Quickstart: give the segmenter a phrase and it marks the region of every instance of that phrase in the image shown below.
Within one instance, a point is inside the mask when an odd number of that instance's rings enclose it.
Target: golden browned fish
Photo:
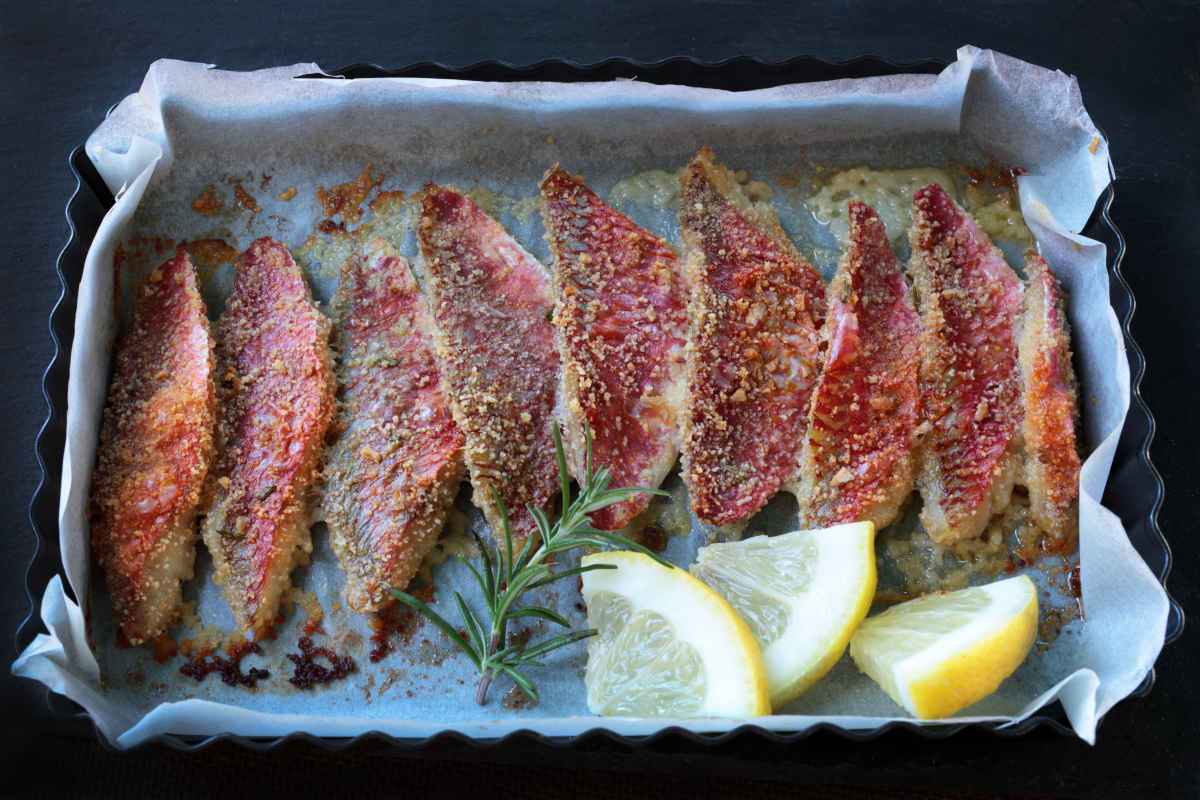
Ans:
[[[1020,356],[1025,412],[1024,420],[1025,482],[1029,492],[1030,514],[1036,525],[1050,536],[1055,550],[1073,552],[1078,536],[1078,502],[1080,463],[1076,434],[1078,415],[1077,387],[1072,367],[1069,332],[1062,289],[1043,258],[1031,251],[1026,257],[1026,272],[1029,282],[1026,292],[1023,328],[1020,344]]]
[[[341,394],[337,440],[327,451],[323,508],[332,543],[348,579],[344,593],[349,607],[360,612],[377,611],[392,601],[388,588],[404,589],[436,542],[465,471],[462,456],[463,436],[454,423],[435,360],[431,317],[406,260],[381,238],[375,238],[351,255],[343,267],[335,303],[338,377]]]
[[[496,537],[501,532],[498,498],[509,510],[512,533],[518,540],[536,531],[528,506],[545,509],[558,491],[552,429],[557,398],[559,360],[552,320],[552,294],[545,269],[474,202],[458,191],[430,184],[421,195],[422,213],[418,232],[436,331],[439,364],[455,420],[464,435],[464,454],[473,487],[473,500],[483,511]]]
[[[91,492],[91,537],[94,554],[104,571],[122,637],[133,646],[159,637],[178,617],[182,603],[181,582],[192,577],[195,557],[196,517],[213,453],[215,414],[213,347],[204,304],[198,291],[195,272],[187,254],[181,247],[173,258],[152,272],[138,294],[131,329],[116,343],[114,375],[106,405]]]
[[[728,169],[714,162],[712,153],[705,147],[683,171],[680,219],[690,286],[686,408],[683,417],[683,472],[695,514],[703,521],[722,527],[736,527],[765,505],[784,483],[795,478],[807,423],[809,402],[821,368],[820,331],[825,315],[825,290],[819,273],[795,250],[772,211],[750,203]]]
[[[925,418],[931,428],[925,438],[918,486],[924,500],[921,516],[923,527],[938,544],[978,537],[992,516],[1007,507],[1020,464],[1019,445],[1022,416],[1017,341],[1022,305],[1023,285],[987,236],[938,184],[919,189],[914,198],[910,269],[919,303],[923,327],[922,395]]]
[[[256,241],[238,258],[234,291],[216,327],[220,407],[219,452],[211,506],[202,533],[216,565],[215,580],[222,585],[238,625],[258,638],[269,633],[276,619],[281,597],[290,586],[290,572],[311,552],[309,497],[321,458],[324,438],[334,410],[334,384],[328,343],[330,324],[312,302],[308,286],[286,246],[267,237]]]
[[[829,311],[824,334],[827,344],[824,368],[813,396],[797,494],[802,525],[818,527],[860,520],[872,520],[879,529],[891,523],[913,489],[915,465],[914,438],[919,419],[920,324],[908,287],[881,220],[871,207],[858,201],[849,203],[849,243],[829,290]]]
[[[610,468],[613,487],[640,486],[656,488],[674,465],[678,451],[677,425],[682,394],[687,295],[675,254],[667,244],[606,204],[580,179],[555,166],[541,183],[543,218],[554,257],[557,292],[555,316],[562,362],[566,444],[576,476],[580,478],[585,428],[591,434],[594,464]],[[639,495],[591,514],[592,524],[603,530],[621,529],[648,506],[649,495]]]

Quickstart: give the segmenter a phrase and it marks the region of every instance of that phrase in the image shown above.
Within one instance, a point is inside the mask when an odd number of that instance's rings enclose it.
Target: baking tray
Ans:
[[[650,736],[621,736],[599,727],[574,737],[547,737],[525,729],[497,739],[474,739],[449,731],[424,739],[402,739],[375,732],[338,740],[299,733],[285,737],[263,738],[227,734],[201,737],[161,735],[149,741],[192,752],[224,739],[255,750],[272,750],[292,741],[307,741],[333,751],[357,746],[407,751],[479,751],[515,747],[593,750],[640,748],[671,752],[750,746],[760,743],[793,744],[818,734],[863,742],[897,730],[928,739],[942,739],[972,726],[1002,737],[1014,737],[1043,727],[1064,736],[1074,735],[1059,705],[1055,704],[1015,725],[1002,728],[998,722],[923,727],[899,720],[870,730],[848,730],[826,723],[792,734],[771,732],[749,724],[721,734],[698,734],[670,726]],[[50,332],[56,349],[42,381],[49,413],[34,445],[42,476],[30,505],[30,521],[37,547],[25,576],[30,613],[16,631],[16,650],[21,652],[43,628],[37,610],[50,577],[62,573],[57,520],[64,443],[68,372],[78,289],[87,250],[113,198],[80,145],[68,157],[77,184],[65,210],[71,234],[56,263],[63,290],[50,315]],[[588,65],[553,59],[522,67],[491,60],[459,68],[426,61],[394,70],[361,63],[303,79],[359,79],[377,77],[448,78],[487,81],[541,81],[574,82],[626,79],[739,91],[796,83],[902,74],[937,74],[947,63],[934,60],[894,63],[870,55],[839,63],[806,56],[779,62],[766,62],[744,56],[713,63],[680,57],[650,63],[614,58]],[[1166,487],[1148,455],[1156,423],[1139,390],[1147,361],[1129,331],[1136,302],[1120,270],[1126,243],[1109,215],[1116,195],[1112,184],[1102,194],[1082,233],[1106,245],[1112,305],[1121,323],[1131,372],[1131,402],[1102,502],[1121,519],[1135,548],[1165,587],[1173,558],[1157,518]],[[68,735],[100,737],[88,715],[77,704],[46,689],[47,701],[55,728]],[[1165,639],[1167,645],[1179,638],[1185,624],[1182,608],[1168,592],[1170,606]],[[1154,684],[1153,669],[1131,696],[1144,697]]]

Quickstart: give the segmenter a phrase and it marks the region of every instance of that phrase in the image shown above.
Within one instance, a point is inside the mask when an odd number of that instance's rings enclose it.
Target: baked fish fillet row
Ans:
[[[558,489],[552,430],[557,400],[559,358],[552,319],[552,291],[545,269],[500,226],[464,194],[430,183],[420,196],[421,212],[418,235],[434,322],[439,366],[455,420],[464,437],[464,456],[473,488],[473,502],[481,508],[495,536],[502,531],[498,498],[507,507],[514,537],[522,539],[537,529],[527,507],[547,509]]]
[[[391,602],[388,588],[404,589],[436,542],[465,471],[462,456],[463,437],[452,416],[434,356],[432,320],[406,260],[385,240],[375,237],[351,255],[343,267],[335,302],[338,380],[341,391],[336,441],[327,451],[323,508],[334,549],[348,578],[344,592],[348,606],[358,612],[376,611]]]
[[[819,273],[797,252],[769,208],[751,203],[729,170],[715,162],[711,150],[702,149],[682,173],[680,222],[685,252],[685,267],[691,289],[687,354],[687,396],[682,429],[683,474],[696,516],[708,524],[737,530],[797,473],[800,451],[806,431],[810,398],[821,368],[820,331],[825,315],[825,289]]]
[[[290,571],[311,552],[309,498],[321,459],[324,437],[334,411],[334,383],[328,343],[330,324],[314,304],[302,274],[285,245],[268,238],[257,239],[237,260],[234,291],[217,325],[220,416],[218,431],[219,457],[214,473],[212,505],[203,527],[203,538],[215,561],[215,579],[222,587],[239,626],[257,638],[269,633],[276,619],[281,597],[290,586]]]
[[[181,581],[192,578],[195,558],[196,518],[213,453],[215,410],[213,346],[204,304],[198,290],[194,268],[182,247],[174,257],[152,272],[138,292],[131,329],[116,343],[114,377],[107,397],[91,490],[90,528],[93,551],[105,574],[121,636],[134,646],[159,637],[178,618],[182,602]]]
[[[1019,477],[1022,411],[1017,344],[1023,306],[1023,284],[985,234],[938,184],[932,184],[917,191],[914,198],[910,270],[922,317],[922,381],[925,418],[931,429],[924,440],[923,463],[917,482],[924,501],[920,520],[933,541],[943,544],[979,536],[992,516],[1007,507],[1015,480]]]
[[[848,204],[849,244],[828,291],[828,314],[823,335],[827,343],[824,366],[813,396],[796,492],[802,526],[819,527],[860,520],[872,520],[879,529],[891,523],[912,491],[914,482],[916,430],[920,420],[920,323],[906,281],[880,218],[870,206],[856,201]]]
[[[972,219],[936,184],[914,196],[911,273],[921,309],[920,328],[881,223],[869,206],[852,203],[849,247],[831,287],[823,357],[819,334],[826,302],[820,278],[795,250],[770,212],[748,201],[732,176],[703,149],[683,173],[681,218],[690,282],[686,401],[682,416],[685,472],[697,516],[710,524],[737,527],[786,484],[795,489],[808,526],[866,517],[886,526],[907,495],[918,454],[925,529],[942,544],[974,536],[1007,504],[1014,481],[1029,487],[1033,520],[1063,549],[1077,536],[1077,398],[1061,289],[1041,257],[1028,254],[1028,292]],[[431,320],[404,260],[382,240],[373,240],[346,265],[337,304],[345,402],[337,443],[329,455],[325,511],[347,576],[347,601],[360,611],[385,605],[387,587],[405,585],[438,536],[466,460],[489,523],[500,529],[493,491],[509,504],[518,537],[533,529],[525,504],[546,508],[556,487],[550,440],[561,351],[568,440],[577,470],[584,423],[593,432],[598,463],[612,467],[618,485],[657,485],[674,460],[684,286],[670,247],[606,205],[579,179],[555,167],[543,180],[543,211],[556,264],[558,342],[550,320],[551,294],[540,265],[467,197],[432,185],[423,194],[420,239],[435,309]],[[213,499],[203,532],[239,624],[259,636],[271,628],[292,567],[309,551],[307,500],[335,404],[325,321],[284,245],[262,238],[240,257],[234,296],[218,326],[219,455],[209,477]],[[137,644],[162,634],[179,611],[180,582],[192,573],[195,517],[212,454],[214,417],[212,346],[192,267],[183,250],[149,277],[138,303],[133,331],[120,342],[96,467],[91,517],[95,552],[105,570],[124,638]],[[594,519],[601,527],[620,528],[646,506],[638,497]],[[928,429],[919,454],[904,445]]]
[[[565,442],[575,477],[581,478],[585,445],[584,430],[590,431],[595,465],[609,467],[614,487],[636,486],[657,487],[674,465],[678,451],[677,427],[682,396],[687,294],[675,254],[667,244],[606,204],[580,179],[555,166],[541,182],[542,213],[555,266],[556,302],[555,317],[561,361]],[[604,530],[621,529],[648,506],[649,495],[640,495],[592,514],[592,524]]]

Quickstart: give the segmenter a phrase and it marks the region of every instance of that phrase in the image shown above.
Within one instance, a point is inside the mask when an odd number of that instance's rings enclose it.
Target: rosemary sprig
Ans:
[[[529,536],[516,554],[506,508],[498,496],[495,501],[500,511],[503,547],[496,543],[494,551],[472,530],[480,550],[482,563],[478,567],[459,555],[458,559],[469,568],[479,587],[488,613],[486,622],[480,618],[459,592],[454,593],[465,634],[418,598],[393,588],[392,595],[431,621],[476,665],[480,675],[475,694],[476,703],[485,704],[490,686],[499,675],[506,675],[534,701],[538,699],[537,689],[524,670],[529,666],[543,666],[542,657],[553,651],[596,634],[596,629],[572,629],[569,620],[552,609],[534,605],[517,605],[519,598],[529,591],[574,575],[598,569],[615,569],[616,565],[598,564],[553,571],[551,556],[584,547],[614,546],[639,551],[668,566],[657,554],[620,534],[596,529],[589,522],[589,514],[642,493],[666,496],[664,491],[639,487],[609,488],[611,475],[607,467],[594,468],[590,435],[586,436],[585,469],[577,496],[570,501],[570,479],[558,424],[553,425],[553,435],[564,510],[553,524],[541,509],[528,507],[537,527],[538,537]],[[508,624],[520,619],[543,619],[568,630],[536,643],[509,641]]]

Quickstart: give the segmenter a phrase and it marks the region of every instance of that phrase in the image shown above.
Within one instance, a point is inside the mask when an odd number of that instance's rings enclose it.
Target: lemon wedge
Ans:
[[[1038,622],[1037,589],[1028,577],[1020,576],[949,593],[932,594],[897,605],[865,621],[851,641],[850,654],[859,668],[873,679],[893,700],[919,719],[947,717],[993,693],[1023,662],[1034,643]]]
[[[612,716],[728,717],[741,718],[769,714],[766,679],[761,654],[749,629],[724,599],[683,570],[669,568],[638,552],[616,551],[585,555],[581,565],[612,564],[618,568],[584,572],[582,579],[589,625],[599,632],[588,640],[588,660],[585,675],[589,710],[597,714]]]
[[[876,587],[873,523],[859,522],[817,530],[799,531],[770,537],[759,536],[736,542],[712,544],[700,549],[691,572],[727,600],[751,628],[763,652],[771,704],[776,710],[801,694],[826,674],[844,653],[850,638],[869,610]]]

